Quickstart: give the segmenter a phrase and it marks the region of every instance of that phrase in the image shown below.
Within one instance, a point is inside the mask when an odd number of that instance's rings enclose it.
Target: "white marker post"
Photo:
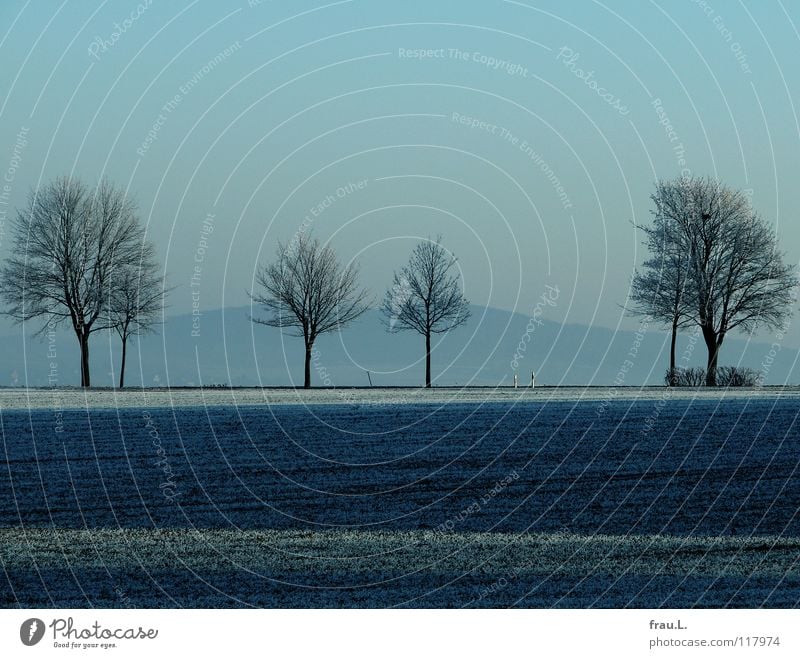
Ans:
[[[531,381],[530,388],[533,389],[535,388],[535,372],[533,371],[531,371]]]
[[[515,390],[518,386],[518,375],[516,374],[514,374],[514,379],[513,377],[514,385]]]

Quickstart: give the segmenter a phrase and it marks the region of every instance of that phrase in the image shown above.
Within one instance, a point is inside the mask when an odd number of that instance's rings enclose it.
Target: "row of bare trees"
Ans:
[[[159,322],[167,290],[154,250],[137,218],[135,205],[123,190],[103,181],[95,189],[74,178],[60,178],[31,193],[26,207],[18,212],[13,227],[14,251],[0,270],[0,295],[7,304],[3,312],[20,322],[42,319],[41,334],[62,323],[72,327],[80,348],[81,386],[91,386],[89,345],[92,333],[114,330],[121,340],[120,389],[124,386],[128,338],[152,330]],[[331,248],[302,232],[292,244],[279,244],[276,261],[260,269],[256,280],[262,291],[253,296],[271,315],[254,321],[296,332],[305,342],[304,387],[310,387],[312,350],[317,337],[345,326],[363,314],[370,306],[366,291],[359,288],[357,266],[340,264]],[[449,273],[457,261],[438,241],[422,241],[415,249],[407,266],[395,275],[395,285],[387,293],[383,306],[389,331],[414,330],[426,337],[426,387],[431,385],[431,336],[462,325],[469,317],[468,302],[461,293],[458,279]]]
[[[754,210],[747,196],[711,178],[685,178],[658,182],[651,198],[655,206],[653,224],[642,226],[649,257],[634,275],[631,290],[632,311],[665,323],[671,330],[670,363],[667,380],[670,385],[678,384],[680,372],[675,361],[678,331],[689,326],[698,326],[708,350],[705,385],[716,386],[720,352],[726,336],[734,330],[753,331],[759,327],[780,328],[791,314],[798,281],[796,268],[785,263],[774,231]],[[366,292],[358,287],[355,266],[340,267],[332,250],[302,233],[294,244],[279,245],[276,262],[260,270],[257,279],[264,291],[253,298],[273,312],[270,318],[255,322],[296,329],[305,342],[305,387],[310,387],[310,361],[315,338],[322,333],[340,328],[367,311]],[[381,307],[388,331],[412,330],[425,337],[426,386],[431,387],[431,336],[461,326],[469,317],[468,303],[462,294],[458,278],[451,273],[456,261],[441,245],[441,239],[419,242],[406,265],[394,274],[392,287],[387,291]]]
[[[4,312],[18,321],[43,319],[42,333],[63,322],[72,327],[80,346],[82,387],[90,386],[89,339],[93,332],[115,330],[122,343],[119,387],[124,386],[127,341],[131,336],[149,331],[158,323],[167,291],[154,252],[137,217],[135,207],[124,191],[102,181],[95,189],[73,178],[60,178],[30,194],[27,206],[17,214],[13,227],[14,252],[0,270],[0,294],[7,305]],[[746,195],[710,178],[684,178],[657,183],[652,199],[655,206],[652,225],[642,226],[650,255],[631,282],[632,311],[665,323],[672,331],[669,384],[677,383],[676,347],[679,330],[691,326],[699,327],[708,350],[706,385],[716,386],[720,349],[730,331],[782,326],[791,312],[798,279],[795,267],[785,264],[774,231],[754,211]],[[257,270],[255,300],[270,313],[267,318],[253,318],[255,322],[286,329],[304,339],[304,388],[311,386],[311,362],[314,343],[320,335],[340,329],[362,315],[370,306],[367,292],[359,286],[357,265],[340,263],[332,249],[302,231],[291,243],[278,245],[275,261]],[[425,386],[431,387],[431,341],[433,335],[447,332],[467,322],[470,308],[454,270],[456,258],[441,245],[441,237],[422,241],[413,250],[407,264],[394,273],[393,281],[380,306],[388,332],[414,331],[425,338]]]
[[[649,256],[632,280],[631,298],[634,312],[665,323],[671,330],[670,367],[668,373],[668,384],[676,385],[679,374],[676,362],[676,344],[679,330],[691,326],[699,327],[708,352],[705,382],[707,386],[716,386],[720,351],[727,335],[734,330],[752,331],[759,327],[780,328],[793,311],[794,292],[798,284],[796,268],[785,263],[773,230],[753,209],[747,195],[712,179],[700,177],[685,177],[670,181],[660,181],[651,197],[654,204],[652,224],[642,227]]]
[[[253,295],[253,301],[262,305],[270,314],[265,318],[253,318],[255,323],[286,329],[303,339],[305,349],[304,370],[304,388],[311,387],[311,359],[315,340],[322,334],[338,330],[359,317],[371,307],[367,291],[358,285],[358,267],[353,264],[341,265],[332,249],[306,233],[299,233],[293,242],[278,245],[275,261],[257,270],[256,281],[262,291]],[[469,303],[462,293],[459,278],[451,272],[457,261],[442,245],[440,236],[436,241],[424,240],[414,248],[407,264],[394,274],[393,285],[385,294],[381,308],[389,332],[415,331],[425,338],[425,386],[431,388],[431,335],[447,332],[465,323],[469,317]]]
[[[4,312],[19,322],[42,319],[41,334],[56,326],[66,324],[74,330],[80,348],[81,386],[91,386],[89,340],[94,332],[111,330],[117,333],[121,341],[120,389],[124,386],[125,360],[128,339],[133,335],[149,331],[157,324],[166,291],[155,256],[155,251],[137,217],[135,206],[124,191],[104,181],[93,189],[76,178],[60,178],[31,193],[26,207],[18,212],[13,224],[13,252],[0,270],[0,294],[7,305]]]

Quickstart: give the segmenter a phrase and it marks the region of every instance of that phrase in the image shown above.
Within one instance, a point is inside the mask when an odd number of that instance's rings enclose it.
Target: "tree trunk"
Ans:
[[[313,343],[307,342],[305,348],[305,358],[304,381],[304,388],[307,389],[311,388],[311,360]]]
[[[717,370],[719,353],[722,343],[722,336],[718,337],[713,330],[707,330],[704,326],[703,331],[704,338],[708,352],[708,356],[706,376],[706,387],[715,387],[717,384]]]
[[[669,380],[669,385],[674,387],[677,383],[676,378],[677,377],[676,366],[676,350],[678,327],[678,319],[677,316],[673,319],[672,327],[672,331],[670,353]]]
[[[126,362],[126,357],[127,337],[122,338],[122,344],[121,359],[120,370],[119,387],[121,390],[124,386],[124,381]]]
[[[431,344],[430,331],[426,335],[426,385],[425,383],[426,388],[431,388]]]
[[[79,338],[81,357],[81,386],[85,388],[90,387],[89,354],[89,331],[81,330]]]

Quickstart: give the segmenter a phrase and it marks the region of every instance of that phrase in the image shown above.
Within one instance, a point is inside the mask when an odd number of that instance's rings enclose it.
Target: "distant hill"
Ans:
[[[542,321],[538,326],[526,316],[490,308],[473,307],[469,324],[436,339],[432,367],[437,385],[510,385],[513,381],[515,353],[520,385],[528,385],[532,368],[537,374],[537,384],[555,385],[661,384],[667,363],[668,335],[654,327],[637,337],[636,332]],[[158,334],[133,339],[128,350],[127,385],[210,385],[214,384],[279,386],[302,383],[302,341],[249,321],[249,306],[203,312],[195,335],[192,315],[170,316]],[[424,376],[424,339],[413,333],[389,334],[384,330],[377,311],[372,310],[342,332],[319,338],[312,376],[315,385],[368,386],[367,370],[374,385],[419,385]],[[20,328],[0,339],[0,385],[78,385],[78,349],[70,328],[62,327],[53,338],[23,338]],[[96,334],[92,342],[92,384],[110,387],[116,380],[119,342],[114,334]],[[723,364],[740,364],[759,370],[770,355],[770,346],[731,337],[723,348]],[[765,381],[769,384],[796,383],[797,351],[784,347],[771,365]],[[705,358],[704,343],[698,339],[690,362],[701,366]],[[686,335],[680,341],[679,356],[691,347]]]

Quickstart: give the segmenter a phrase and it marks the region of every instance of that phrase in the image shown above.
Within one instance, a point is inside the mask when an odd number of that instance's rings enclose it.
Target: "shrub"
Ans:
[[[720,367],[717,371],[717,382],[718,386],[729,387],[752,387],[758,385],[760,377],[756,371],[748,368],[726,367]]]
[[[753,387],[760,385],[760,378],[759,373],[751,369],[734,367],[717,367],[717,387]],[[665,376],[665,381],[669,386],[684,387],[701,387],[705,385],[706,377],[706,370],[702,368],[678,368],[672,371],[668,370]]]
[[[673,370],[668,370],[665,376],[665,380],[668,385],[680,387],[699,387],[705,385],[706,371],[702,368],[677,368]]]

